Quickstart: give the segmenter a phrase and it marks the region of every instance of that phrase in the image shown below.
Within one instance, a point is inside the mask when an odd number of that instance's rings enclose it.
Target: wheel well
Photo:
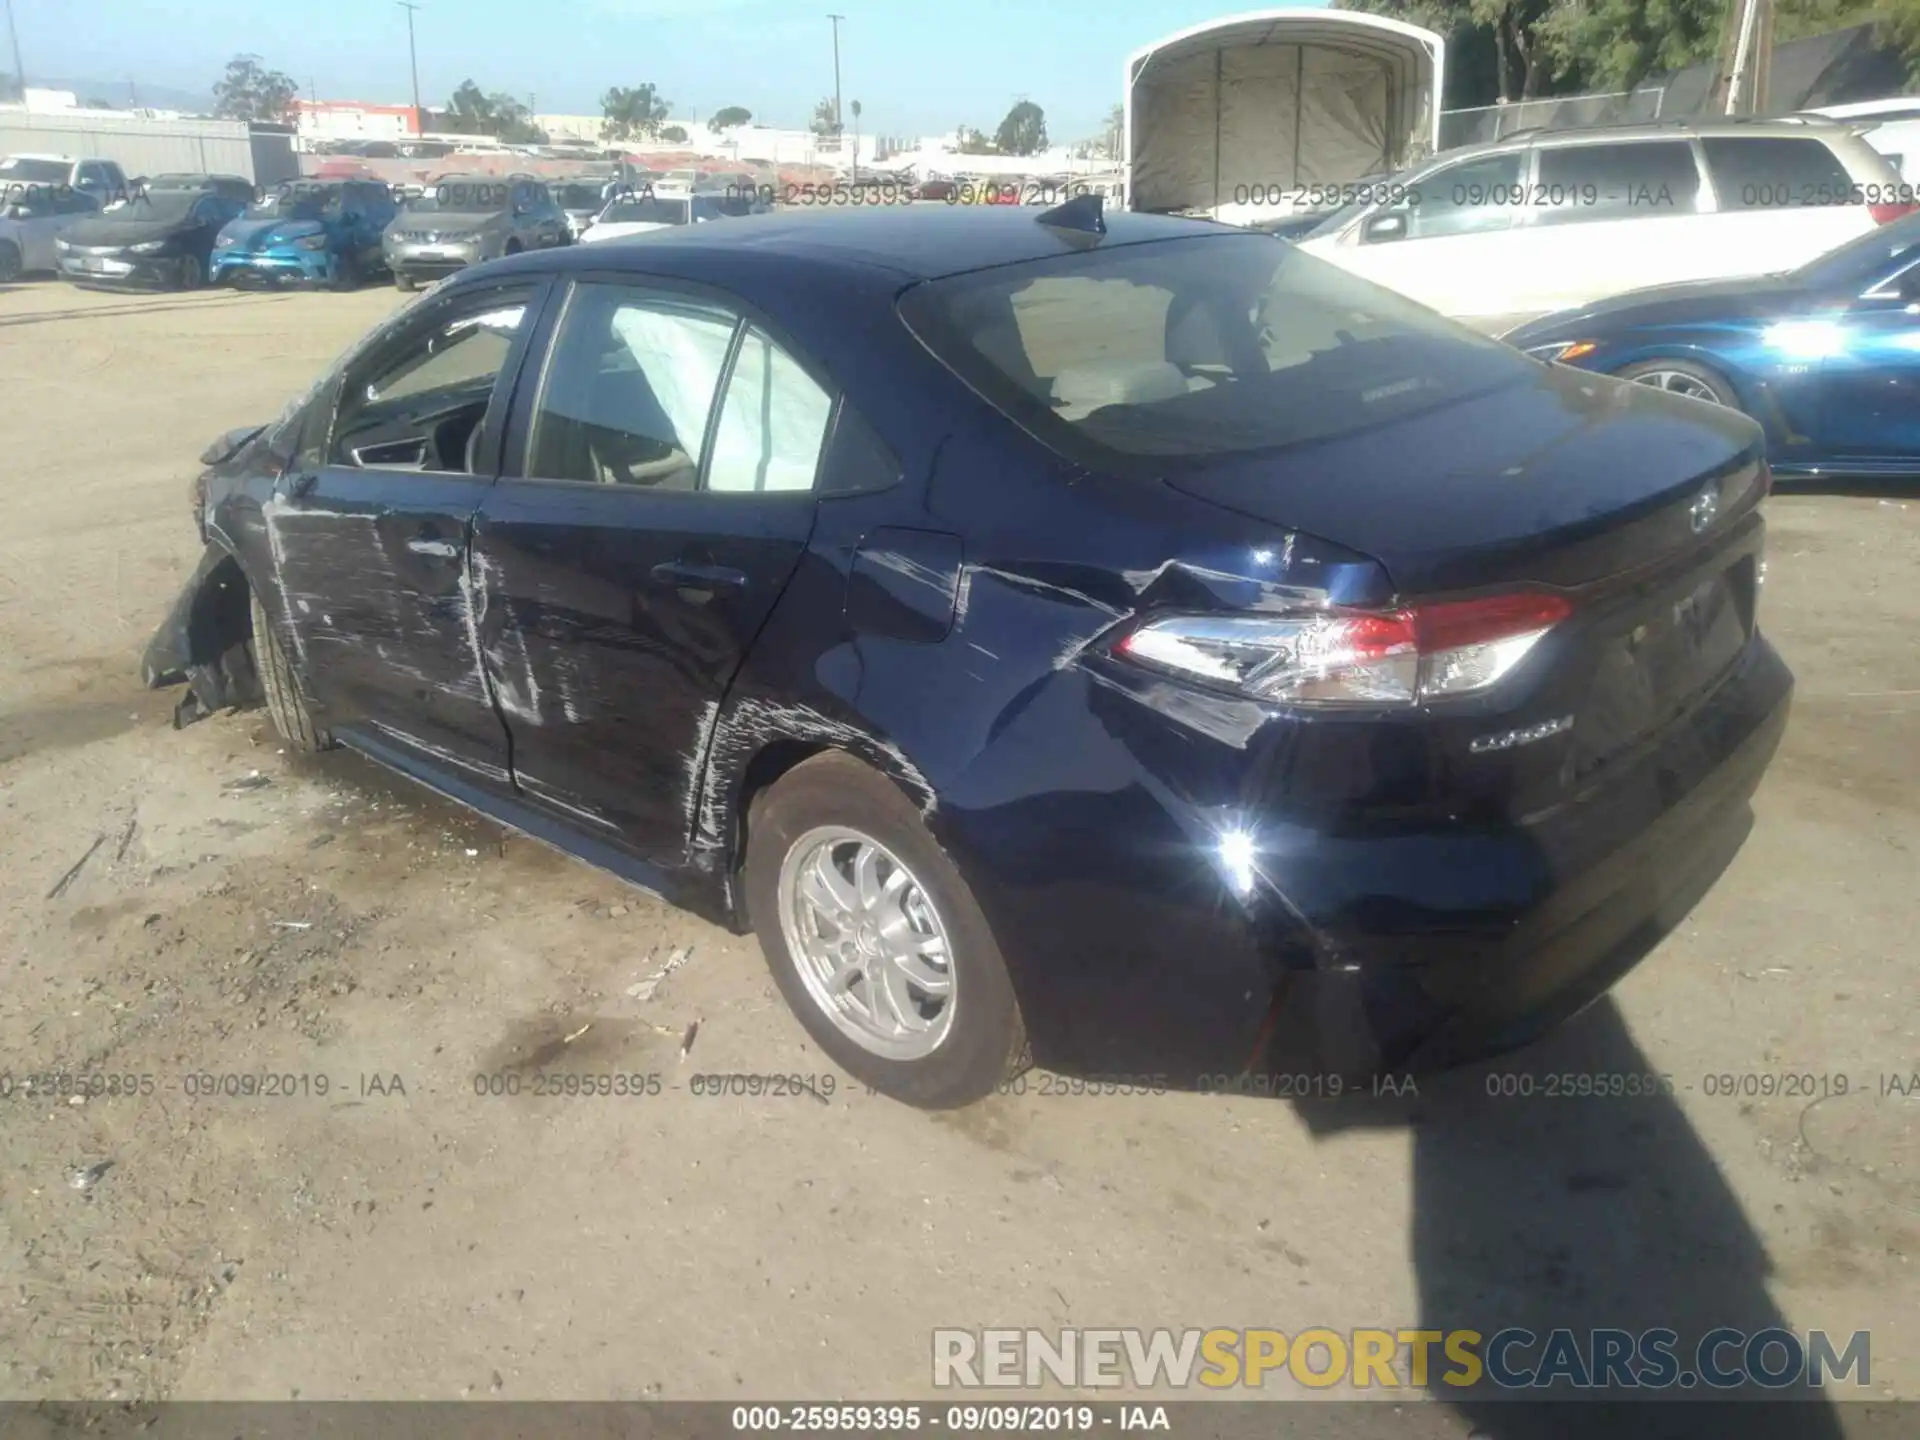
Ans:
[[[737,874],[744,865],[751,812],[756,798],[803,762],[835,748],[823,742],[781,737],[770,742],[753,755],[743,772],[733,813],[733,832],[728,849],[729,874]]]
[[[228,554],[209,575],[196,595],[191,614],[189,633],[193,657],[201,663],[211,663],[234,645],[250,639],[253,633],[250,604],[250,584],[237,559]]]
[[[843,754],[876,773],[895,786],[917,809],[924,808],[923,797],[915,793],[896,773],[856,747],[827,740],[783,736],[771,740],[754,754],[744,769],[731,812],[732,834],[723,841],[726,867],[738,910],[739,890],[737,879],[745,865],[752,811],[757,798],[802,764],[824,754]],[[744,911],[738,912],[744,924]]]

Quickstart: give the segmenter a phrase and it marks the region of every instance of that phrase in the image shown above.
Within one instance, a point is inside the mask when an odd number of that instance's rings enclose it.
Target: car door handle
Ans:
[[[716,591],[743,591],[748,583],[746,574],[733,568],[677,559],[657,565],[650,572],[654,581],[677,588]]]

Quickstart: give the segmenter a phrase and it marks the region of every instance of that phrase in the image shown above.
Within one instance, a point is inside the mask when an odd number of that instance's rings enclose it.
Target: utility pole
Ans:
[[[832,22],[833,36],[834,80],[834,110],[833,117],[835,137],[837,141],[843,128],[843,117],[841,97],[841,80],[838,38],[838,25],[846,16],[838,14],[829,14],[827,18]]]
[[[414,25],[414,12],[422,6],[413,0],[395,0],[395,4],[407,12],[413,105],[416,135],[424,133],[425,125],[420,100]]]
[[[14,71],[14,80],[20,102],[24,105],[25,101],[26,77],[23,64],[14,16],[12,0],[6,0],[8,28],[12,51]]]

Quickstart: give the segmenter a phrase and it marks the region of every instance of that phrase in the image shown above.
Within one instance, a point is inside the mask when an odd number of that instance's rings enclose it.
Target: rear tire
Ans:
[[[22,252],[12,241],[0,241],[0,284],[8,284],[18,279],[22,272]]]
[[[260,677],[268,711],[276,729],[291,749],[299,753],[310,754],[331,748],[334,743],[330,734],[315,724],[300,693],[297,679],[257,593],[250,596],[255,668]]]
[[[808,759],[755,799],[749,817],[744,883],[748,911],[777,986],[809,1034],[841,1066],[864,1084],[911,1105],[934,1110],[962,1106],[984,1097],[1030,1062],[1024,1024],[1003,958],[965,880],[926,828],[915,808],[892,782],[847,754],[835,752]],[[862,911],[857,925],[832,929],[840,943],[823,943],[818,909],[806,901],[809,856],[876,855],[875,907]],[[828,983],[816,958],[823,950],[844,952],[834,965],[870,941],[878,951],[915,950],[934,959],[919,973],[946,976],[945,997],[913,988],[905,970],[888,971],[892,984],[870,977],[891,963],[879,958],[842,986]],[[923,1053],[883,1054],[888,1045],[861,1018],[871,1000],[881,1015],[894,1006],[881,992],[890,991],[913,1007],[921,1024],[947,1010],[928,1030],[904,1034],[898,1048]],[[861,891],[856,873],[848,893]]]
[[[410,293],[416,289],[416,281],[396,268],[392,273],[395,287],[399,290]]]
[[[1709,402],[1737,411],[1743,410],[1736,391],[1728,380],[1716,370],[1692,361],[1655,359],[1632,363],[1615,372],[1616,378]]]

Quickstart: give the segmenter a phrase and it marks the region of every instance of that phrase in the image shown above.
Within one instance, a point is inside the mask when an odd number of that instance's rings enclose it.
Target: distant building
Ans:
[[[394,140],[416,137],[420,132],[418,112],[410,105],[391,105],[351,100],[316,100],[295,98],[290,107],[298,135],[307,139],[367,139]]]

